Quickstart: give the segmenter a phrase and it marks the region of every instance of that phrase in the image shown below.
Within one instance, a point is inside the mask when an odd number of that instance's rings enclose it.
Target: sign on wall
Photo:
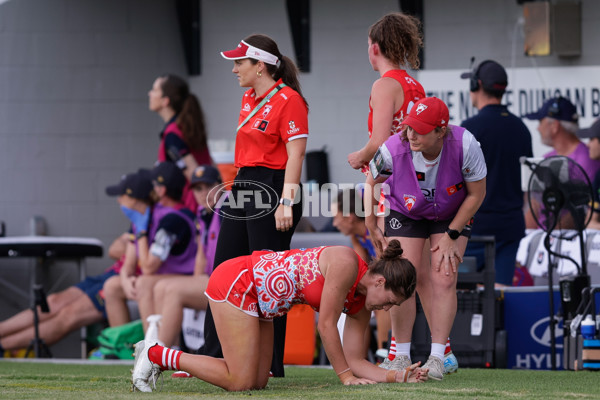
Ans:
[[[507,69],[509,84],[503,100],[511,112],[518,116],[537,111],[546,99],[558,96],[568,97],[576,107],[580,116],[580,127],[589,127],[600,114],[600,67],[556,67],[534,68],[517,68]],[[418,72],[417,78],[422,84],[428,96],[435,96],[441,98],[449,107],[451,123],[459,125],[464,119],[476,114],[477,110],[471,104],[468,79],[461,79],[460,74],[466,70],[447,70],[429,71],[425,70]],[[537,122],[524,119],[532,134],[534,152],[534,156],[540,156],[551,149],[546,146],[542,145],[537,130]]]

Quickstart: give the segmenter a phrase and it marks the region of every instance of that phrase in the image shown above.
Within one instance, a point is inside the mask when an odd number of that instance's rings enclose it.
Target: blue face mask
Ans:
[[[136,234],[143,231],[147,231],[149,221],[150,217],[150,207],[147,207],[145,212],[142,214],[135,210],[129,208],[123,205],[120,206],[123,213],[131,222],[134,226]]]

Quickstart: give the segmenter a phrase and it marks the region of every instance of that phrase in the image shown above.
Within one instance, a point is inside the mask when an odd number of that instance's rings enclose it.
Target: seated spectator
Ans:
[[[88,325],[106,320],[105,300],[102,294],[102,288],[105,281],[118,274],[124,262],[124,249],[129,240],[130,233],[126,233],[119,236],[111,245],[108,252],[110,257],[117,261],[101,275],[88,277],[79,283],[64,290],[56,293],[50,294],[47,299],[50,312],[45,313],[38,309],[39,325],[39,337],[48,345],[54,344],[71,332]],[[27,347],[34,338],[33,311],[29,309],[23,311],[4,321],[0,322],[0,357],[4,355],[4,350],[15,350]],[[128,197],[135,200],[151,204],[152,185],[150,179],[143,181],[137,180],[137,174],[133,173],[123,176],[118,185],[106,187],[107,194],[112,196],[122,193],[129,193]],[[116,199],[120,205],[124,205],[124,197],[120,196]]]
[[[541,140],[543,144],[553,147],[553,150],[543,155],[545,158],[558,155],[569,157],[582,167],[589,177],[595,177],[600,168],[600,160],[595,160],[590,158],[589,150],[585,143],[581,142],[577,136],[578,126],[578,116],[576,108],[567,98],[561,97],[557,97],[546,100],[537,112],[524,115],[526,118],[539,121],[538,130],[541,136]],[[531,209],[526,212],[526,227],[530,229],[534,229],[538,228],[531,214]],[[570,226],[562,225],[562,229]]]
[[[189,275],[193,273],[197,247],[193,213],[185,208],[180,201],[186,180],[180,169],[174,163],[164,162],[157,165],[152,171],[142,170],[138,173],[141,179],[142,175],[149,175],[154,187],[154,192],[159,202],[153,206],[125,195],[122,210],[132,223],[132,230],[136,238],[127,246],[124,265],[119,275],[109,278],[104,285],[107,315],[110,326],[119,326],[130,321],[127,300],[136,300],[145,330],[147,326],[146,318],[153,309],[153,286],[159,280],[167,276],[175,274]],[[141,275],[136,273],[136,264],[141,271]]]
[[[204,165],[196,168],[190,182],[196,200],[199,205],[197,212],[198,242],[195,266],[193,276],[169,276],[157,282],[154,288],[153,313],[159,313],[162,317],[158,332],[158,340],[168,347],[173,346],[181,329],[184,307],[199,310],[205,310],[208,300],[204,292],[208,283],[208,279],[213,270],[214,257],[220,226],[221,218],[218,214],[218,203],[223,191],[219,171],[211,165]]]

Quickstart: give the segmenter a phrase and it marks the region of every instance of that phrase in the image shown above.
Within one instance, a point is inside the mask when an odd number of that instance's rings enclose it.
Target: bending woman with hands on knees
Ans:
[[[158,374],[165,369],[182,369],[207,382],[230,391],[261,389],[267,385],[273,348],[273,318],[286,314],[294,304],[306,303],[319,312],[318,329],[327,355],[341,382],[346,385],[370,384],[380,382],[421,382],[427,380],[427,370],[419,368],[418,362],[403,370],[383,370],[363,358],[366,351],[364,338],[370,319],[371,311],[378,309],[387,310],[411,297],[416,287],[416,271],[411,262],[402,256],[403,251],[399,241],[390,242],[380,259],[368,265],[350,248],[343,246],[324,247],[276,252],[259,251],[227,261],[213,272],[206,290],[223,350],[223,358],[188,354],[152,343],[137,342],[135,352],[136,358],[132,378],[134,387],[145,392],[150,392]],[[344,330],[343,347],[337,327],[337,322],[342,312],[347,314]]]
[[[373,243],[379,253],[386,247],[387,240],[398,239],[406,251],[406,256],[417,269],[417,290],[432,334],[432,345],[430,357],[424,365],[431,379],[442,380],[444,372],[444,350],[455,318],[457,306],[456,287],[458,265],[462,260],[470,233],[473,216],[482,203],[485,196],[487,171],[482,151],[476,139],[466,129],[448,124],[449,114],[447,106],[439,98],[427,97],[417,102],[403,122],[402,134],[393,136],[380,147],[370,165],[371,174],[366,178],[365,197],[366,223]],[[415,317],[415,300],[413,296],[400,307],[391,307],[393,337],[410,337]],[[372,211],[380,195],[373,190],[375,183],[387,184],[386,199],[389,203],[389,213],[385,218],[385,233],[377,225],[376,217]],[[428,238],[430,242],[431,254],[430,258],[422,256]],[[410,363],[410,353],[407,351],[406,361]],[[410,349],[410,342],[405,344]]]

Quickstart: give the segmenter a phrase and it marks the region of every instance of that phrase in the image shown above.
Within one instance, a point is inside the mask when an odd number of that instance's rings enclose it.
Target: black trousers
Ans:
[[[283,189],[284,170],[274,170],[263,167],[240,168],[230,195],[233,200],[225,202],[221,210],[223,217],[218,240],[214,263],[216,269],[224,261],[240,256],[248,255],[257,250],[269,250],[276,251],[289,250],[292,236],[302,214],[302,201],[293,206],[293,228],[286,232],[276,231],[274,212],[268,213],[268,210],[278,207],[278,201]],[[271,371],[275,377],[284,377],[283,361],[285,340],[286,322],[286,316],[274,318],[274,344]],[[205,341],[203,354],[219,358],[223,356],[211,311],[208,305],[206,312],[204,331]]]

